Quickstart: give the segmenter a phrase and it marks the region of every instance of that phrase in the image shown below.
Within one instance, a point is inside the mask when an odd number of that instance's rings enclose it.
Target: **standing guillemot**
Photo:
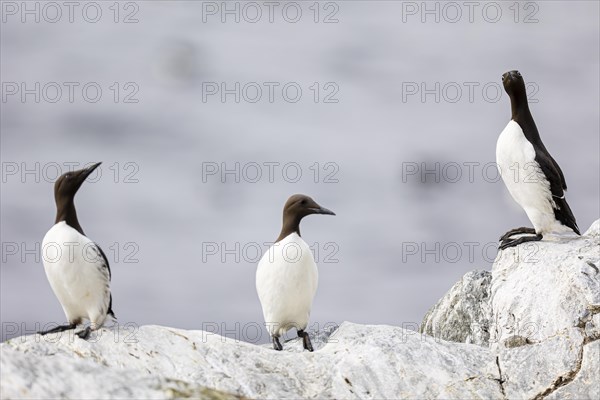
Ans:
[[[542,142],[528,105],[526,87],[522,76],[517,70],[504,73],[502,79],[504,87],[511,101],[512,118],[500,135],[497,142],[496,153],[497,164],[504,182],[515,201],[524,209],[534,228],[523,227],[510,230],[500,238],[501,242],[499,249],[505,249],[525,242],[542,240],[544,234],[552,232],[574,232],[580,234],[575,218],[565,198],[565,194],[567,187],[563,173]],[[530,234],[527,236],[512,238],[516,234]]]
[[[304,195],[297,194],[290,197],[285,204],[283,212],[283,224],[281,232],[274,245],[264,254],[259,262],[256,274],[256,289],[262,306],[264,318],[275,349],[279,351],[283,348],[278,338],[290,329],[295,328],[299,337],[303,338],[303,346],[305,350],[314,351],[308,333],[304,331],[307,327],[313,299],[318,285],[318,270],[312,253],[308,245],[300,236],[299,224],[303,217],[312,214],[336,215],[331,211],[320,206],[311,198]]]
[[[85,319],[90,320],[90,325],[76,334],[81,338],[86,340],[91,331],[101,328],[108,315],[115,317],[112,308],[112,297],[109,286],[111,278],[111,273],[108,261],[102,249],[95,243],[86,237],[78,221],[74,203],[74,197],[83,182],[101,163],[97,163],[88,168],[62,174],[54,184],[54,193],[57,210],[55,225],[48,231],[43,240],[43,249],[53,247],[57,248],[58,259],[48,259],[43,255],[43,263],[46,274],[53,291],[61,304],[69,324],[60,326],[40,333],[42,335],[73,329]]]

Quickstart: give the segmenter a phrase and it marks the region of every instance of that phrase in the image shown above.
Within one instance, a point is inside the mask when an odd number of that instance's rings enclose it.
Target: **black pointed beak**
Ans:
[[[334,212],[328,209],[323,207],[318,207],[320,208],[312,208],[310,209],[313,213],[317,214],[330,215],[336,215]]]
[[[85,181],[85,180],[97,167],[101,165],[102,162],[97,162],[99,163],[94,164],[87,168],[80,170],[80,173],[79,178],[81,182]]]

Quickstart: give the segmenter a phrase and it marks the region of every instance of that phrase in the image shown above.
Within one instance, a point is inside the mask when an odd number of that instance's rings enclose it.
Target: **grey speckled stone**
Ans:
[[[490,324],[491,312],[490,299],[491,271],[473,271],[464,275],[460,281],[456,283],[438,303],[432,307],[424,317],[420,327],[420,332],[449,341],[474,344],[487,346],[490,335]]]

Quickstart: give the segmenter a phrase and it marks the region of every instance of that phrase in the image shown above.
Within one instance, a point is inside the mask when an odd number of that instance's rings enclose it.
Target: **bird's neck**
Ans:
[[[521,127],[526,138],[532,143],[541,144],[541,140],[536,125],[529,108],[526,96],[516,97],[511,98],[511,109],[512,115],[511,119],[518,123]]]
[[[531,112],[530,112],[526,95],[521,96],[511,96],[510,101],[511,99],[511,105],[512,119],[516,121],[526,118],[531,118]]]
[[[292,233],[297,233],[300,237],[300,228],[299,230],[300,219],[294,218],[284,218],[282,228],[279,236],[276,241],[277,243]]]
[[[58,223],[62,221],[65,221],[67,225],[75,229],[84,236],[84,233],[79,223],[73,199],[63,201],[57,203],[57,211],[55,223]]]

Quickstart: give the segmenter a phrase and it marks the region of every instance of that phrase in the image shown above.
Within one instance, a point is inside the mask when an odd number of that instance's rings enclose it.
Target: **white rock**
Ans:
[[[253,398],[411,398],[501,398],[498,369],[494,357],[488,349],[477,346],[439,341],[418,333],[391,326],[371,326],[343,323],[326,344],[315,339],[318,350],[313,353],[303,351],[297,341],[286,343],[287,352],[277,352],[268,347],[253,345],[199,331],[187,331],[155,326],[144,326],[128,341],[104,329],[96,343],[83,341],[63,334],[55,344],[36,335],[21,337],[2,344],[2,394],[12,398],[43,393],[49,396],[76,398],[98,393],[110,398],[128,396],[132,394],[149,397],[162,393],[166,398],[170,395],[163,389],[164,382],[182,381],[190,388],[209,387],[222,391]],[[87,382],[95,380],[90,375],[99,372],[101,383],[86,388]],[[64,390],[72,381],[77,381],[77,385]],[[45,383],[37,383],[30,389],[30,381]],[[64,372],[57,376],[57,370],[62,368]],[[145,375],[146,379],[139,379],[140,374]]]
[[[600,220],[597,220],[581,238],[548,238],[542,241],[525,244],[499,252],[492,269],[491,278],[482,271],[468,272],[425,316],[421,328],[424,332],[453,341],[486,344],[477,328],[490,326],[489,345],[497,356],[505,393],[508,398],[542,398],[560,393],[569,398],[600,398],[600,391],[595,381],[600,381],[600,358],[593,357],[600,335]]]
[[[547,399],[564,400],[595,399],[600,398],[600,370],[599,366],[600,354],[600,341],[596,341],[583,347],[584,353],[581,368],[577,373],[575,379],[570,383],[559,388],[548,396]]]
[[[26,398],[227,398],[238,396],[253,398],[356,398],[469,399],[542,398],[571,399],[600,398],[598,379],[600,350],[600,225],[597,221],[583,237],[572,240],[541,241],[533,247],[521,246],[501,252],[493,266],[491,281],[486,273],[468,273],[428,314],[425,325],[435,333],[443,327],[459,331],[451,338],[482,344],[478,345],[445,341],[396,327],[343,323],[337,331],[313,335],[314,354],[304,351],[298,340],[287,342],[283,352],[200,331],[189,331],[157,326],[144,326],[133,333],[104,329],[87,341],[80,340],[71,334],[18,337],[1,344],[0,397],[9,399]],[[473,330],[472,322],[489,324],[489,347],[482,332]]]
[[[104,399],[122,398],[149,399],[158,399],[178,397],[192,397],[202,399],[237,399],[237,397],[178,380],[150,374],[144,371],[127,368],[115,369],[99,364],[95,361],[82,358],[76,359],[69,355],[58,354],[54,355],[23,352],[3,345],[1,351],[2,356],[0,361],[1,373],[0,398],[4,399],[33,398]]]
[[[573,239],[564,238],[559,240],[532,242],[500,252],[492,268],[492,294],[491,298],[493,335],[492,348],[498,352],[501,371],[505,380],[504,387],[508,398],[547,396],[559,382],[563,384],[575,378],[582,359],[584,342],[598,337],[600,327],[594,314],[600,312],[596,305],[600,304],[600,240],[597,221],[583,236]]]

